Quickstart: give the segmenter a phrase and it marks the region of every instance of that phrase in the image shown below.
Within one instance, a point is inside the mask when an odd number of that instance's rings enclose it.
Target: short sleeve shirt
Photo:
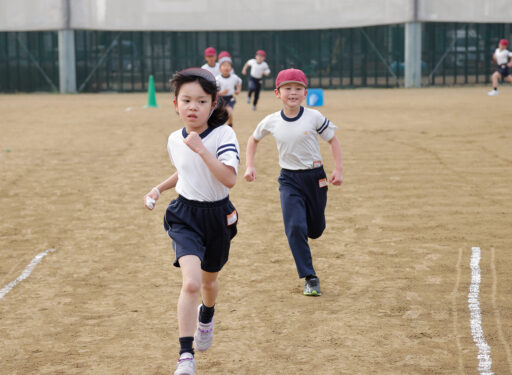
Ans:
[[[259,64],[258,63],[256,59],[251,59],[247,61],[247,63],[251,68],[250,75],[255,78],[260,80],[263,76],[263,74],[268,74],[270,73],[270,69],[268,65],[265,61]]]
[[[509,57],[512,57],[512,52],[511,52],[506,49],[500,51],[500,50],[498,47],[495,51],[496,59],[498,65],[508,64]]]
[[[226,96],[230,96],[234,95],[236,86],[242,84],[242,80],[235,74],[231,73],[229,77],[224,77],[220,74],[216,76],[216,79],[219,92],[221,92],[225,90],[229,91],[225,94],[222,95]]]
[[[171,163],[176,167],[178,174],[178,180],[175,189],[177,193],[190,200],[203,201],[217,201],[225,198],[229,193],[229,189],[218,180],[212,173],[199,155],[190,149],[183,141],[188,135],[185,128],[173,132],[169,137],[167,147]],[[239,145],[235,133],[232,128],[227,125],[223,125],[212,129],[213,128],[209,128],[200,134],[203,143],[208,151],[224,164],[234,168],[236,173],[238,172],[239,158]]]
[[[276,140],[279,156],[279,163],[282,168],[292,170],[302,170],[314,168],[322,164],[322,160],[318,138],[319,136],[325,141],[329,141],[334,137],[337,127],[318,111],[313,109],[301,107],[299,114],[294,118],[289,118],[285,116],[283,110],[267,116],[259,123],[253,134],[254,138],[259,141],[267,135],[272,134]]]
[[[215,77],[220,74],[219,63],[217,62],[216,61],[215,66],[211,67],[213,66],[208,65],[208,63],[205,64],[201,66],[201,68],[207,70],[211,73],[212,73],[214,77]]]

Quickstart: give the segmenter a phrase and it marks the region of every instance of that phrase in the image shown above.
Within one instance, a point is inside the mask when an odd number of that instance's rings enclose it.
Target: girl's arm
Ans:
[[[238,95],[241,91],[242,86],[243,85],[240,84],[236,85],[235,90],[235,95]]]
[[[341,185],[343,181],[342,173],[343,169],[342,154],[341,147],[337,138],[334,135],[329,142],[335,166],[335,170],[332,173],[330,177],[329,182],[335,185]]]
[[[256,179],[256,172],[254,164],[255,155],[257,150],[257,146],[259,141],[256,140],[252,134],[248,141],[246,152],[246,169],[244,177],[245,177],[246,181],[251,182]]]
[[[214,176],[224,185],[229,188],[233,188],[236,182],[236,173],[233,167],[226,165],[220,161],[206,149],[198,133],[196,132],[192,132],[183,140],[187,146],[201,157]]]
[[[146,207],[147,208],[151,210],[154,207],[149,207],[146,200],[148,196],[149,197],[156,202],[159,198],[161,193],[166,190],[174,188],[176,186],[178,179],[178,174],[179,173],[175,172],[168,178],[158,185],[151,189],[151,191],[144,196],[144,203]]]

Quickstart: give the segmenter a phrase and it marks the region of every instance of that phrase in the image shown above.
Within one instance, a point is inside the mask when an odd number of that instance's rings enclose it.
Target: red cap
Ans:
[[[288,69],[280,71],[276,79],[276,90],[283,85],[289,83],[298,83],[307,88],[307,80],[306,76],[303,71],[297,69]]]
[[[503,45],[508,46],[509,43],[507,39],[501,39],[499,43],[499,45]]]
[[[205,49],[204,54],[206,56],[213,56],[217,54],[217,52],[215,48],[213,47],[209,47]]]
[[[256,55],[260,55],[264,57],[266,57],[266,52],[263,50],[258,50],[257,52],[256,50]]]
[[[218,56],[218,58],[219,60],[224,57],[231,57],[231,55],[226,51],[221,51]]]

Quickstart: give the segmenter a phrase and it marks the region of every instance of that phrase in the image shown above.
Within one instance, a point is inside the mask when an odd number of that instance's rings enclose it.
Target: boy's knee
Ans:
[[[218,280],[213,280],[215,281],[203,281],[202,284],[202,289],[209,291],[215,290],[217,288],[218,284]]]

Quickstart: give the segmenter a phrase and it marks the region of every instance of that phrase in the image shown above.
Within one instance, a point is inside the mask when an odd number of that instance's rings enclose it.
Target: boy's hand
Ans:
[[[205,147],[201,139],[201,138],[197,132],[192,131],[184,140],[184,143],[193,151],[199,154],[203,153],[205,149]]]
[[[332,173],[329,180],[330,183],[337,186],[341,185],[343,181],[342,172],[336,170],[332,172]]]
[[[256,171],[254,167],[247,167],[245,172],[244,177],[246,181],[251,182],[255,180],[256,178]]]
[[[235,95],[238,95],[241,91],[241,89],[237,89],[235,92]]]

